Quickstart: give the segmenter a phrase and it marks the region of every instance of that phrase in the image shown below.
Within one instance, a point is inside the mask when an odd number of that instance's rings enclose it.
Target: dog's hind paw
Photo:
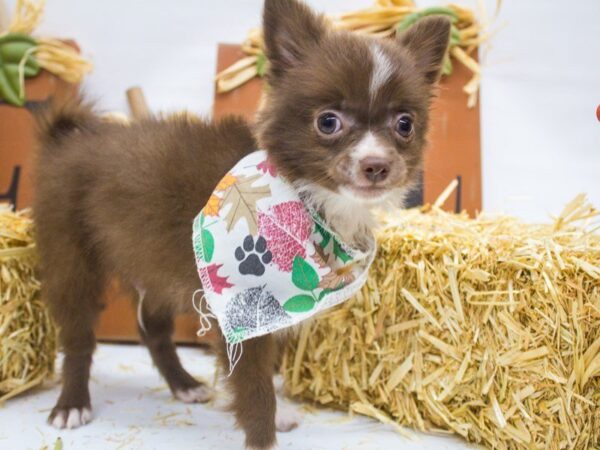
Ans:
[[[213,389],[203,384],[191,388],[175,390],[174,394],[176,398],[180,400],[185,403],[203,403],[207,402],[213,398],[214,394]]]
[[[298,427],[302,421],[302,414],[291,406],[281,403],[283,402],[278,401],[277,406],[275,422],[277,431],[282,432],[288,432]]]
[[[89,423],[92,419],[92,413],[91,409],[86,407],[80,408],[63,408],[55,407],[48,419],[48,423],[55,428],[60,429],[74,429]]]

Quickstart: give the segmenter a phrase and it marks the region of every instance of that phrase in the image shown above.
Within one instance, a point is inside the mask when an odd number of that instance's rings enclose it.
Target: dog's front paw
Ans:
[[[48,423],[55,428],[60,429],[74,429],[89,423],[92,419],[92,410],[88,407],[83,407],[79,408],[75,407],[72,408],[56,406],[52,411],[48,419]]]
[[[183,389],[178,389],[174,391],[175,397],[185,403],[206,403],[214,397],[214,390],[204,384],[199,385],[194,387]]]
[[[277,431],[282,432],[288,432],[298,427],[302,421],[302,414],[293,407],[288,405],[283,404],[279,401],[277,405],[276,416],[275,420],[276,422],[276,427]]]

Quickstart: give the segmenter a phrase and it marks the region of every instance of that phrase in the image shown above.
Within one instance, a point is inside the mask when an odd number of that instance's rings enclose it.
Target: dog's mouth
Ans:
[[[391,189],[388,187],[379,186],[375,185],[363,186],[352,184],[348,184],[341,187],[340,190],[343,194],[362,200],[373,201],[382,200],[390,193]]]

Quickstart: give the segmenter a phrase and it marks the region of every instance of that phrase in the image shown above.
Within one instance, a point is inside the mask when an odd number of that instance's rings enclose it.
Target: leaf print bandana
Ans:
[[[265,151],[256,151],[243,158],[219,183],[205,206],[195,219],[193,226],[193,243],[197,267],[210,314],[217,319],[228,345],[231,371],[241,355],[241,342],[294,325],[349,298],[363,286],[375,253],[375,241],[371,236],[369,251],[363,252],[346,245],[334,231],[330,230],[312,207],[304,203],[292,186],[276,173],[275,167],[270,164]],[[207,319],[202,315],[200,335]],[[203,315],[201,308],[195,307]]]

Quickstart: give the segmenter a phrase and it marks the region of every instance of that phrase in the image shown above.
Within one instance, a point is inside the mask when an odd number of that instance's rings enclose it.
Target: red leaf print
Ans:
[[[313,225],[312,219],[306,211],[303,204],[297,201],[288,201],[270,208],[269,213],[259,213],[259,232],[267,241],[267,246],[273,256],[273,261],[279,269],[286,272],[291,272],[293,261],[296,256],[306,257],[305,243],[310,236]]]
[[[275,167],[269,160],[268,158],[260,163],[256,166],[263,174],[269,173],[272,177],[274,177],[278,174]]]
[[[222,277],[218,275],[218,271],[222,266],[222,264],[211,264],[206,268],[210,282],[214,291],[218,294],[222,294],[223,289],[233,287],[233,284],[228,283],[228,277]]]

